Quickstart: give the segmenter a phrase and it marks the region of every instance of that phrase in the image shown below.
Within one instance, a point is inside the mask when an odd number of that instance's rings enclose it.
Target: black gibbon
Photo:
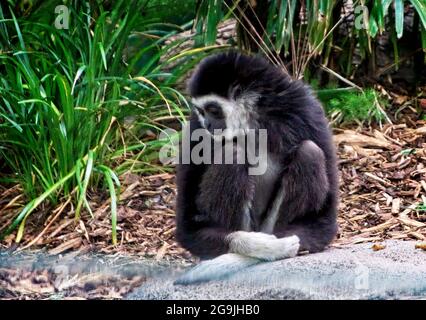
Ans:
[[[337,230],[336,218],[338,201],[338,184],[336,158],[331,132],[322,107],[309,88],[302,81],[294,80],[281,69],[256,56],[247,56],[233,51],[210,56],[202,61],[189,81],[189,93],[192,97],[193,108],[189,124],[189,135],[196,130],[204,130],[216,140],[235,144],[235,139],[251,130],[265,129],[267,133],[266,157],[261,158],[265,163],[266,170],[260,175],[250,175],[250,163],[237,163],[223,164],[191,162],[179,164],[177,170],[177,240],[185,248],[202,259],[212,259],[202,262],[174,283],[185,284],[216,279],[250,265],[263,261],[272,261],[296,256],[301,251],[317,252],[323,250],[335,237]],[[196,142],[190,141],[190,151]],[[239,152],[237,147],[232,156]]]

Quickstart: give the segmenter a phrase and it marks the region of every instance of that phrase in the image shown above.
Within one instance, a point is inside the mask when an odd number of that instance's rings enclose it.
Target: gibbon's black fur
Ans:
[[[338,199],[338,183],[335,152],[329,127],[321,105],[311,92],[310,88],[301,81],[292,80],[285,72],[278,67],[270,64],[263,58],[255,56],[248,56],[235,52],[228,52],[211,56],[201,62],[189,82],[189,93],[194,99],[212,94],[227,99],[237,100],[241,96],[248,94],[255,94],[257,98],[252,111],[256,118],[255,127],[267,129],[268,135],[268,154],[272,156],[279,165],[279,177],[270,185],[269,204],[278,192],[283,192],[283,200],[279,210],[279,217],[271,233],[279,239],[296,235],[301,243],[298,251],[318,252],[324,249],[335,237],[337,230],[336,218]],[[247,174],[247,165],[235,164],[218,165],[214,164],[198,164],[178,164],[177,173],[177,241],[193,254],[204,259],[213,258],[229,252],[230,246],[228,236],[236,231],[241,230],[242,210],[247,202],[251,201],[260,188],[256,191],[256,180]],[[189,122],[191,131],[201,127],[200,121],[193,111]],[[260,231],[259,225],[266,216],[262,212],[252,223],[251,231],[255,232]]]

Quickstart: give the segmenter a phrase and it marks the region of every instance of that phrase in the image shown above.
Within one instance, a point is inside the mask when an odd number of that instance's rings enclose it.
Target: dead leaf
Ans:
[[[416,249],[421,249],[426,251],[426,242],[422,242],[424,243],[417,243],[415,246]]]
[[[386,140],[383,140],[375,138],[362,134],[356,132],[351,130],[345,130],[342,134],[335,135],[334,140],[337,145],[344,143],[357,145],[362,146],[380,147],[387,148],[391,148],[392,144]]]
[[[374,245],[373,243],[372,249],[375,251],[377,251],[385,249],[386,247],[385,245],[377,243],[375,243]]]
[[[79,247],[82,241],[80,237],[76,237],[78,238],[74,238],[60,245],[53,249],[49,250],[49,254],[52,255],[56,255],[61,253],[65,251],[70,249]]]

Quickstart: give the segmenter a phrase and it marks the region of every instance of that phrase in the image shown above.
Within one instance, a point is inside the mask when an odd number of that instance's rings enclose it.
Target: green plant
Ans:
[[[151,0],[147,2],[146,12],[145,16],[150,18],[154,18],[161,22],[167,21],[168,23],[179,24],[183,24],[195,18],[195,8],[196,0],[181,0],[177,1],[173,0]]]
[[[24,17],[16,17],[10,7],[0,5],[0,158],[13,174],[6,177],[0,177],[0,182],[19,182],[30,201],[16,217],[2,236],[18,228],[16,242],[21,240],[27,218],[45,200],[53,204],[71,197],[76,205],[75,216],[78,220],[83,206],[91,213],[86,196],[89,189],[105,185],[111,196],[112,241],[116,244],[116,209],[118,198],[119,179],[113,169],[122,162],[126,155],[143,158],[156,151],[162,142],[144,137],[165,127],[161,122],[161,118],[168,117],[184,121],[185,99],[172,85],[194,64],[190,51],[180,54],[180,63],[171,71],[164,71],[174,57],[166,59],[160,58],[175,44],[165,45],[165,41],[182,28],[167,26],[173,31],[165,32],[163,27],[140,15],[147,1],[113,1],[107,11],[100,3],[90,4],[81,2],[69,7],[71,11],[69,29],[57,29],[53,26],[54,8],[58,1],[46,1]],[[128,42],[139,36],[142,46],[132,52]],[[123,167],[118,173],[126,171],[130,167]]]
[[[360,91],[352,88],[330,88],[326,89],[317,90],[317,96],[323,104],[324,108],[332,122],[337,123],[343,123],[354,122],[361,123],[365,121],[370,122],[373,120],[380,122],[386,117],[384,110],[386,108],[387,102],[379,96],[378,92],[371,88]]]

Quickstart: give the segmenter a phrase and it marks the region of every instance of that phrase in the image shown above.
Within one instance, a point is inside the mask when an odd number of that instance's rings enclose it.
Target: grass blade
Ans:
[[[398,39],[399,38],[401,38],[403,34],[404,16],[404,9],[403,0],[395,0],[395,27]]]
[[[116,181],[116,176],[113,171],[109,168],[105,166],[102,165],[98,167],[103,173],[110,193],[111,203],[111,214],[112,236],[112,242],[115,246],[117,243],[117,197],[115,188],[113,180],[117,183],[118,179]]]

